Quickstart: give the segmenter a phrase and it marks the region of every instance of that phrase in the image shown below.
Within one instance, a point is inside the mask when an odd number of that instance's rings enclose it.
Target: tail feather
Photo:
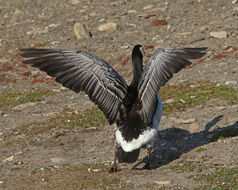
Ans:
[[[121,148],[123,147],[119,146],[117,147],[116,148],[116,155],[118,159],[119,163],[131,163],[135,162],[138,158],[139,157],[140,149],[137,149],[131,152],[126,152]]]

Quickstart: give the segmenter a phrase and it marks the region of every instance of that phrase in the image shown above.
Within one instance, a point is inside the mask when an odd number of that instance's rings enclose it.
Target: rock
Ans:
[[[79,0],[70,0],[70,3],[74,5],[75,5],[79,4]]]
[[[199,30],[203,31],[207,31],[208,30],[208,26],[203,26],[199,28],[201,29]]]
[[[143,18],[148,19],[151,17],[153,17],[157,15],[154,13],[147,13],[143,15]]]
[[[13,161],[14,157],[14,155],[11,156],[3,160],[3,162],[8,162]]]
[[[232,80],[230,81],[226,81],[225,84],[226,85],[232,86],[237,85],[237,82]]]
[[[129,45],[125,45],[120,47],[122,48],[120,49],[128,49],[129,47]]]
[[[186,103],[186,101],[182,99],[179,99],[179,102],[182,103]]]
[[[143,10],[148,10],[153,8],[155,6],[151,4],[148,5],[144,7],[143,6]]]
[[[2,131],[1,133],[0,131],[0,136],[3,135]]]
[[[132,14],[137,13],[137,11],[132,9],[130,10],[128,10],[128,14]]]
[[[192,34],[192,32],[180,32],[182,33],[178,33],[175,35],[180,36],[187,36]]]
[[[197,123],[192,123],[189,127],[189,129],[190,133],[194,133],[200,131],[199,126],[199,124]]]
[[[89,38],[91,37],[90,32],[88,32],[85,26],[85,25],[82,24],[78,22],[79,23],[75,23],[74,26],[74,30],[75,36],[76,36],[78,40],[85,38]]]
[[[64,158],[57,157],[49,159],[51,160],[51,162],[58,164],[64,162],[66,160]]]
[[[166,28],[168,30],[172,29],[171,28],[171,25],[168,24]]]
[[[169,180],[167,181],[154,181],[155,184],[160,185],[167,185],[171,183],[171,181]]]
[[[6,58],[2,57],[0,59],[0,63],[6,63],[10,62],[10,60]]]
[[[226,106],[216,106],[215,109],[220,111],[221,110],[225,110],[226,108]]]
[[[54,23],[50,24],[50,25],[45,27],[45,29],[50,29],[55,28],[61,25],[62,24],[55,24]]]
[[[103,24],[98,27],[98,30],[101,31],[116,30],[117,28],[117,24],[113,22],[109,22],[104,24]]]
[[[238,3],[238,0],[233,0],[232,3],[233,4],[234,4]]]
[[[213,31],[215,32],[210,32],[210,36],[216,38],[220,39],[225,38],[227,38],[228,35],[226,31]]]
[[[174,101],[173,97],[172,99],[167,99],[165,102],[164,100],[164,104],[167,104],[175,102]]]
[[[174,123],[179,124],[188,124],[192,123],[196,121],[196,119],[190,118],[192,119],[187,119],[185,120],[181,118],[171,118],[171,121],[172,119]]]
[[[88,15],[92,17],[96,16],[96,12],[93,12]]]
[[[32,35],[43,34],[47,33],[50,31],[47,29],[34,29],[30,31],[29,32],[28,30],[26,34],[30,36]]]
[[[22,11],[18,9],[17,8],[13,14],[16,16],[17,16],[22,13]]]
[[[105,20],[105,18],[102,18],[98,21],[100,22],[104,22]]]
[[[168,22],[164,20],[160,19],[159,19],[152,21],[152,26],[164,26],[168,24]]]
[[[57,112],[49,112],[47,113],[43,113],[43,116],[46,117],[53,117],[57,115]]]
[[[196,121],[194,118],[190,118],[192,119],[182,120],[182,123],[187,124],[188,124],[192,123]]]
[[[20,155],[24,153],[21,151],[19,151],[14,154],[16,155]]]
[[[233,9],[234,11],[238,11],[238,7],[234,7]]]
[[[13,111],[20,111],[28,107],[31,107],[36,105],[40,102],[31,102],[27,103],[21,104],[12,108]]]

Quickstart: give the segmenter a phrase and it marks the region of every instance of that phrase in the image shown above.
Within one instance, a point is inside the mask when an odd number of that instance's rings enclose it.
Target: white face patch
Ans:
[[[119,144],[125,152],[130,152],[137,149],[143,147],[141,146],[145,145],[154,139],[157,133],[156,134],[156,129],[150,129],[150,128],[146,130],[141,134],[139,136],[137,139],[133,139],[132,141],[128,141],[128,142],[122,137],[122,133],[117,128],[115,131],[115,139],[118,145]]]
[[[140,50],[142,54],[143,57],[145,54],[145,50],[143,46],[139,48],[141,49]]]

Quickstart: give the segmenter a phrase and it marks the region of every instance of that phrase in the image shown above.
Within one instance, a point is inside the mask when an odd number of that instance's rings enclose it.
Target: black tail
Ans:
[[[137,149],[131,152],[126,152],[119,146],[117,146],[116,149],[116,155],[118,159],[119,163],[125,162],[126,163],[131,163],[135,162],[138,158],[139,157],[140,149]]]

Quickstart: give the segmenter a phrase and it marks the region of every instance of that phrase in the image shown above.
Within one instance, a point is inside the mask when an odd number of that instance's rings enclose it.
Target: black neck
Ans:
[[[142,74],[143,70],[142,66],[143,58],[142,51],[141,53],[140,47],[135,46],[132,53],[132,58],[133,74],[133,79],[130,85],[135,88],[137,88],[138,84]]]

